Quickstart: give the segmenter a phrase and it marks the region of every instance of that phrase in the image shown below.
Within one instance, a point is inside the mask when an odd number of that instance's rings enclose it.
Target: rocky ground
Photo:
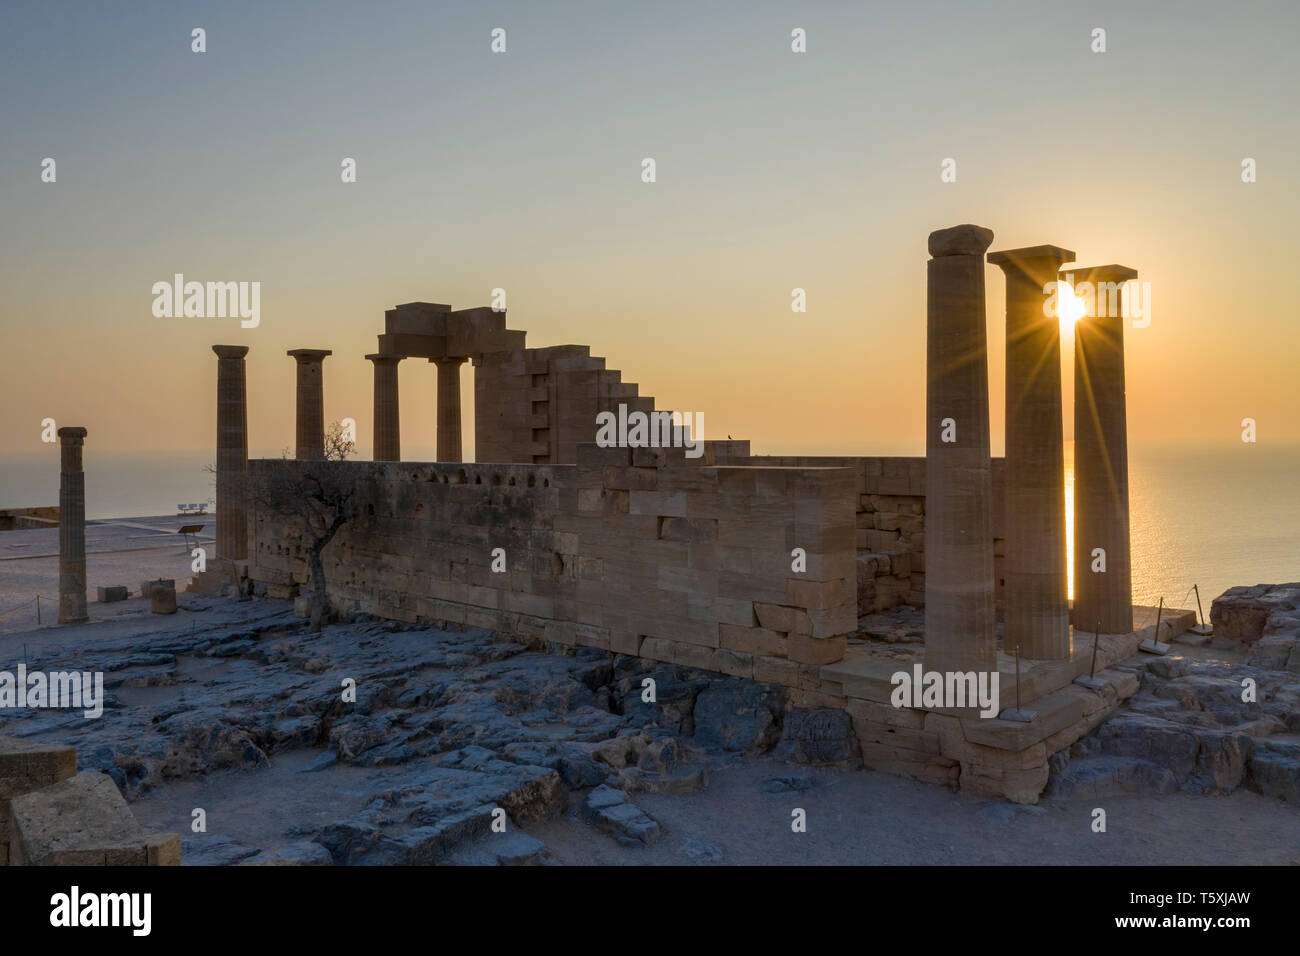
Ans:
[[[559,655],[480,630],[449,632],[360,617],[311,635],[286,602],[184,596],[179,614],[160,618],[133,601],[116,621],[0,637],[0,658],[45,670],[102,670],[111,699],[101,719],[88,720],[76,711],[9,711],[0,722],[0,734],[73,744],[82,769],[102,769],[114,779],[144,827],[182,832],[186,864],[601,863],[1285,863],[1300,860],[1300,831],[1288,735],[1296,731],[1295,675],[1199,647],[1133,664],[1143,669],[1143,688],[1132,706],[1059,760],[1049,797],[1038,807],[1017,807],[859,769],[850,727],[840,711],[786,711],[783,689],[591,650]],[[1260,711],[1236,708],[1224,695],[1242,667],[1259,672]],[[1109,815],[1107,834],[1092,831],[1092,811],[1101,805]],[[195,811],[201,809],[206,833],[191,832]],[[344,700],[347,681],[355,681],[355,699]]]
[[[1300,806],[1300,596],[1300,584],[1231,589],[1213,603],[1213,636],[1182,635],[1165,656],[1141,654],[1118,666],[1137,671],[1141,687],[1126,707],[1073,747],[1053,757],[1048,796],[1092,796],[1125,793],[1166,794],[1176,792],[1223,794],[1244,788]]]

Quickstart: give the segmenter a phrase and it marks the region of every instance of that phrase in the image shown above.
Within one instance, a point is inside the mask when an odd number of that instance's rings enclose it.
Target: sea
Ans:
[[[1167,606],[1195,609],[1194,585],[1198,586],[1206,616],[1213,598],[1232,586],[1300,581],[1300,445],[1276,446],[1242,443],[1209,447],[1181,445],[1140,446],[1130,449],[1130,497],[1134,603],[1154,606],[1162,596]],[[214,459],[212,452],[174,452],[117,456],[87,455],[87,517],[97,519],[174,514],[178,504],[214,503],[215,477],[205,469]],[[0,457],[0,508],[52,505],[58,502],[58,451],[54,445],[48,455]],[[1066,488],[1068,504],[1073,486],[1072,446],[1066,443]],[[279,457],[281,450],[253,451],[252,456]],[[850,453],[838,448],[826,454]]]

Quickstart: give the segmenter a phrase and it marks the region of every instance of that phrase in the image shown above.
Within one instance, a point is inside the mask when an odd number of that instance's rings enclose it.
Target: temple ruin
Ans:
[[[704,455],[689,459],[679,447],[601,447],[594,442],[600,412],[656,411],[655,403],[583,345],[526,348],[524,331],[507,329],[504,311],[412,302],[389,310],[374,354],[373,461],[346,463],[358,487],[356,513],[324,552],[330,599],[336,610],[446,626],[478,626],[564,647],[591,647],[785,686],[791,709],[842,709],[851,714],[864,765],[1019,802],[1035,802],[1048,780],[1048,757],[1088,733],[1138,688],[1134,673],[1109,668],[1134,653],[1151,628],[1134,631],[1129,565],[1122,319],[1117,315],[1082,320],[1076,352],[1075,628],[1067,599],[1059,327],[1055,317],[1044,318],[1044,289],[1074,254],[1052,244],[990,253],[992,231],[965,224],[929,236],[925,458],[761,456],[744,440],[704,441]],[[273,597],[294,598],[308,583],[303,538],[292,522],[257,504],[245,491],[249,481],[304,472],[321,453],[323,350],[298,349],[297,460],[248,460],[243,347],[218,346],[218,555],[196,587],[230,584]],[[891,675],[916,664],[930,671],[997,672],[1003,710],[1018,707],[1018,719],[987,718],[967,709],[893,706]],[[399,363],[422,358],[437,366],[437,462],[401,461]],[[985,276],[989,264],[1000,266],[1007,280],[1007,456],[990,457]],[[925,609],[924,644],[888,642],[859,629],[859,617],[901,604]],[[476,463],[463,462],[460,374],[467,361],[474,372]],[[1164,617],[1164,639],[1194,623],[1182,611]],[[1137,275],[1116,265],[1083,273],[1096,279]],[[1107,552],[1107,572],[1090,571],[1097,547]]]

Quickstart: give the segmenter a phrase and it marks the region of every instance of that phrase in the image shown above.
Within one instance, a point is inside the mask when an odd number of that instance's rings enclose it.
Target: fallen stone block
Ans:
[[[87,771],[55,784],[14,798],[10,802],[11,826],[10,865],[138,865],[148,865],[147,838],[111,778],[99,771]]]
[[[177,602],[175,590],[156,584],[150,592],[151,612],[155,614],[171,614],[177,612]]]
[[[140,589],[141,597],[150,597],[154,586],[160,586],[175,591],[175,579],[163,579],[148,580],[141,583]]]
[[[0,736],[0,805],[6,799],[68,779],[76,774],[76,749],[69,746],[39,744],[17,738]]]
[[[101,603],[109,603],[123,601],[127,599],[128,595],[128,589],[124,586],[101,586],[97,588],[97,600]]]

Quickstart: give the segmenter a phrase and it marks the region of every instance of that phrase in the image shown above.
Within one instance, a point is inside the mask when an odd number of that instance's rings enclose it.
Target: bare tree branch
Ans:
[[[250,487],[250,498],[256,505],[285,519],[303,533],[312,592],[311,626],[315,632],[322,628],[328,607],[323,551],[345,524],[356,515],[359,472],[345,461],[354,451],[355,443],[345,440],[342,425],[333,422],[324,437],[324,460],[297,462],[297,466],[274,469]],[[287,449],[281,459],[289,459]]]

